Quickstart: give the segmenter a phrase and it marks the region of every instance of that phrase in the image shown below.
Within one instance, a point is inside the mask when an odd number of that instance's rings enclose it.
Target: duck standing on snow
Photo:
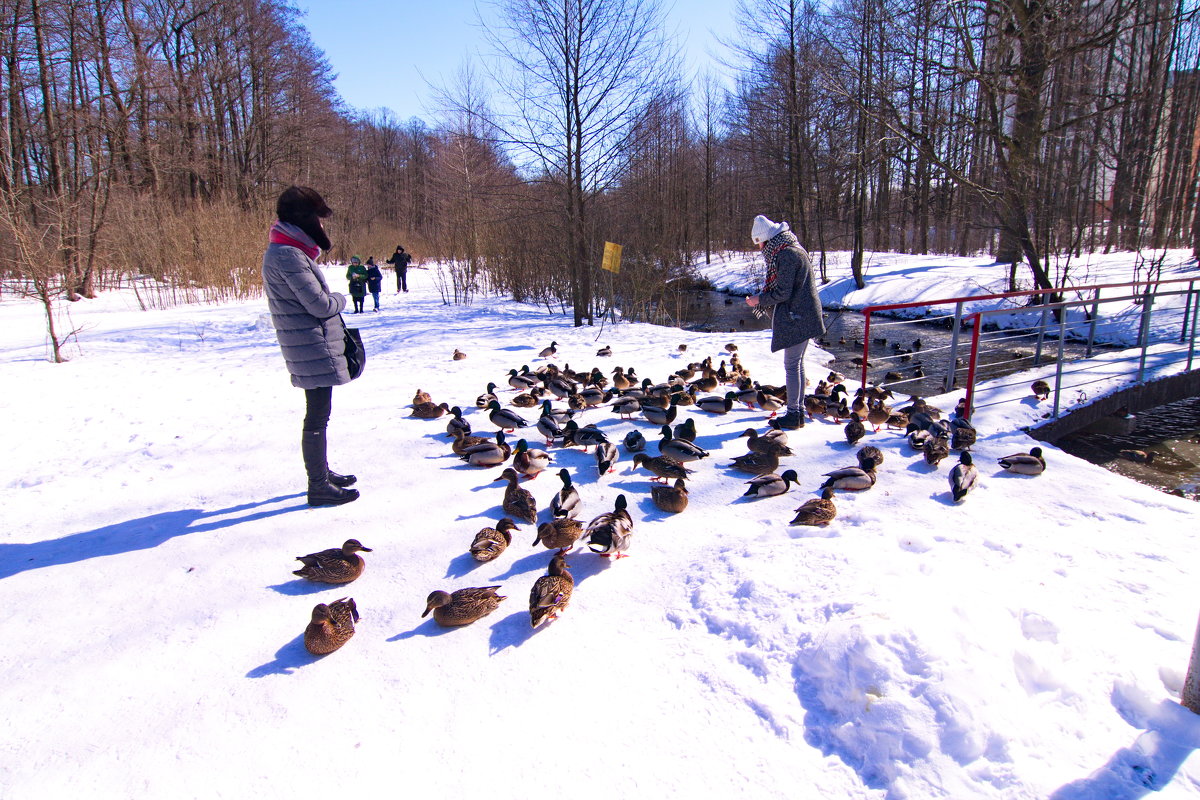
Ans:
[[[615,465],[619,459],[619,451],[616,445],[608,441],[597,446],[594,452],[599,476],[610,473],[615,469]]]
[[[1011,473],[1027,475],[1038,475],[1044,472],[1046,464],[1040,447],[1034,447],[1027,453],[1019,453],[1003,457],[997,461],[1003,469]]]
[[[821,497],[808,500],[796,510],[796,515],[790,524],[794,525],[815,526],[825,526],[837,516],[837,510],[833,501],[834,491],[832,487],[822,489]]]
[[[591,424],[581,427],[573,420],[568,420],[563,427],[563,447],[582,446],[586,451],[588,447],[609,442],[607,436],[602,430]]]
[[[495,593],[500,586],[463,588],[450,593],[437,589],[427,597],[427,607],[420,617],[425,618],[432,611],[435,622],[444,627],[457,627],[472,623],[494,611],[505,598]]]
[[[536,524],[536,501],[531,493],[518,486],[518,473],[510,467],[505,469],[495,481],[504,480],[508,482],[502,504],[502,508],[506,514],[515,519],[531,524]]]
[[[680,463],[686,463],[699,460],[710,455],[707,451],[690,441],[673,438],[671,426],[664,424],[661,429],[662,437],[659,443],[659,451],[661,456],[668,457]]]
[[[365,562],[357,552],[372,552],[371,548],[364,547],[357,539],[347,539],[340,548],[332,548],[302,556],[295,557],[305,565],[292,573],[313,582],[336,584],[349,583],[360,577],[365,568]]]
[[[519,439],[513,454],[513,466],[517,471],[531,479],[535,478],[553,462],[552,456],[543,450],[537,449],[530,449],[525,439]]]
[[[639,431],[635,429],[628,432],[623,441],[626,448],[630,453],[636,453],[644,451],[646,444],[645,436]]]
[[[872,460],[873,467],[877,468],[883,464],[884,458],[882,451],[878,448],[874,446],[868,445],[859,449],[856,455],[860,467],[866,468],[863,463],[868,459]]]
[[[959,462],[950,472],[949,481],[954,502],[960,502],[976,484],[979,476],[978,470],[973,464],[973,457],[969,451],[964,450],[960,455]]]
[[[569,471],[564,468],[559,470],[558,475],[563,484],[562,488],[552,497],[550,504],[551,515],[555,518],[574,518],[578,515],[581,499],[577,489],[573,486]]]
[[[482,409],[487,408],[490,403],[494,401],[498,402],[498,398],[495,394],[496,384],[489,382],[485,392],[476,398],[475,407]]]
[[[456,430],[460,431],[464,435],[469,435],[471,431],[470,423],[463,418],[460,406],[455,406],[450,409],[452,417],[447,424],[447,434],[453,437]]]
[[[669,457],[662,456],[651,457],[642,453],[634,454],[633,463],[633,468],[643,467],[655,476],[652,480],[664,482],[669,479],[686,479],[693,471],[685,467],[680,463]]]
[[[1031,390],[1033,394],[1038,401],[1046,400],[1051,392],[1051,386],[1044,380],[1036,380],[1031,385]]]
[[[502,517],[495,527],[486,527],[477,532],[468,550],[475,561],[486,563],[495,559],[504,552],[511,543],[511,531],[519,531],[513,520],[507,517]]]
[[[688,417],[684,422],[675,426],[673,430],[674,438],[691,442],[695,441],[697,434],[694,419]]]
[[[932,435],[925,439],[923,452],[926,463],[936,468],[944,458],[949,455],[950,446],[949,437],[938,435]]]
[[[571,548],[583,533],[583,525],[576,520],[569,518],[558,518],[539,526],[533,546],[537,546],[540,543],[549,549],[556,549],[561,553]]]
[[[305,648],[313,655],[324,655],[334,652],[346,643],[355,633],[354,625],[360,618],[353,598],[342,598],[327,604],[321,603],[314,607],[309,624],[304,633]]]
[[[552,341],[550,345],[539,352],[539,357],[546,359],[554,357],[557,352],[557,341]]]
[[[503,432],[498,431],[493,441],[485,441],[479,444],[468,446],[459,454],[461,459],[473,466],[489,467],[498,465],[505,462],[511,454],[511,447],[505,441]]]
[[[514,411],[501,408],[498,401],[491,401],[488,405],[489,413],[488,418],[493,424],[509,433],[511,433],[518,428],[528,427],[530,423]]]
[[[744,431],[739,438],[748,437],[747,446],[750,452],[771,453],[781,456],[793,455],[787,444],[786,432],[773,430],[764,435],[759,435],[753,428]]]
[[[723,397],[717,396],[709,396],[701,398],[696,401],[696,407],[703,411],[714,414],[723,415],[732,410],[734,400],[736,396],[733,392],[727,392]]]
[[[535,628],[547,621],[555,619],[568,605],[575,584],[565,559],[561,553],[557,553],[551,559],[547,574],[537,579],[531,590],[529,604],[531,627]]]
[[[633,528],[633,522],[627,510],[627,501],[624,493],[616,497],[613,511],[600,514],[589,523],[585,532],[588,538],[588,547],[593,552],[609,557],[624,558],[631,543]]]
[[[845,437],[848,443],[852,446],[865,436],[866,430],[865,426],[860,418],[856,415],[852,414],[844,429]]]
[[[773,472],[779,467],[779,456],[773,453],[761,453],[751,452],[744,455],[736,457],[730,465],[735,470],[757,475],[765,475]]]

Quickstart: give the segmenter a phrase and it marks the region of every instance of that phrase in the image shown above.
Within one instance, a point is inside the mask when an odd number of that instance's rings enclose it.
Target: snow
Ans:
[[[1019,430],[1042,410],[1023,402],[983,408],[976,417],[982,485],[957,506],[949,500],[946,465],[930,469],[891,431],[867,435],[886,454],[875,489],[837,495],[839,517],[826,529],[789,527],[794,508],[814,495],[822,473],[855,461],[838,425],[818,420],[790,436],[801,484],[779,498],[742,499],[747,478],[726,469],[764,414],[740,407],[722,418],[691,410],[711,457],[695,465],[688,510],[674,517],[650,502],[649,477],[623,454],[616,472],[598,477],[591,454],[551,447],[557,466],[571,469],[589,520],[625,493],[636,524],[631,557],[612,562],[578,548],[568,556],[577,589],[561,619],[531,630],[525,598],[550,559],[526,524],[499,560],[479,566],[465,554],[475,531],[501,517],[499,470],[468,467],[450,453],[443,420],[414,420],[407,409],[417,388],[462,408],[478,432],[494,430],[473,399],[556,340],[559,365],[630,367],[654,379],[721,349],[730,337],[635,324],[575,329],[563,317],[500,298],[479,298],[469,307],[442,306],[431,272],[409,270],[410,294],[384,294],[382,313],[346,316],[362,329],[370,359],[364,377],[334,391],[330,466],[358,474],[362,499],[340,508],[308,509],[298,443],[304,397],[290,386],[262,300],[146,311],[120,291],[70,306],[71,325],[83,328],[68,364],[48,364],[40,309],[24,300],[0,301],[0,411],[11,421],[0,473],[6,523],[0,537],[0,599],[5,604],[0,797],[313,797],[386,791],[519,799],[541,791],[591,797],[1059,798],[1200,797],[1200,718],[1177,705],[1196,621],[1197,506],[1094,467],[1045,444],[1048,472],[1035,478],[1002,473],[995,459],[1035,444]],[[878,255],[865,294],[845,291],[846,305],[906,301],[960,281],[990,285],[954,259]],[[508,598],[494,614],[464,629],[445,630],[420,616],[429,591],[498,584]],[[296,555],[338,545],[351,535],[371,547],[364,576],[346,587],[311,584],[292,577]],[[362,615],[355,637],[335,654],[311,658],[301,641],[313,604],[353,595]],[[743,361],[763,382],[782,383],[781,363],[763,332],[733,335]],[[656,441],[653,427],[598,409],[585,414],[618,441],[634,426]],[[753,288],[754,256],[722,258],[727,284]],[[560,484],[549,474],[526,483],[543,509]],[[809,375],[822,374],[826,353],[810,348]],[[930,399],[948,410],[958,395]]]

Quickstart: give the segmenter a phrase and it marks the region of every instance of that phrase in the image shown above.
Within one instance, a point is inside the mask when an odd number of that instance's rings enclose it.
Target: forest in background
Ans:
[[[312,185],[337,212],[329,222],[334,260],[357,254],[387,256],[401,242],[421,260],[440,260],[439,283],[448,302],[468,302],[478,292],[502,292],[572,314],[575,324],[589,323],[615,305],[634,318],[663,312],[673,294],[695,283],[688,266],[720,250],[747,248],[750,221],[758,213],[789,221],[824,275],[824,252],[846,249],[861,284],[864,252],[993,253],[1023,288],[1064,285],[1069,267],[1048,267],[1048,253],[1200,247],[1197,193],[1200,104],[1200,30],[1195,2],[1156,0],[839,0],[821,5],[787,0],[736,0],[744,34],[726,47],[727,80],[682,73],[665,30],[660,0],[491,0],[493,51],[441,90],[443,111],[433,123],[345,106],[333,86],[330,66],[291,5],[274,0],[0,0],[0,272],[4,291],[36,296],[45,304],[56,358],[53,304],[133,281],[148,305],[248,297],[260,292],[260,257],[275,198],[288,184]],[[610,281],[595,278],[604,240],[624,245],[623,271]]]

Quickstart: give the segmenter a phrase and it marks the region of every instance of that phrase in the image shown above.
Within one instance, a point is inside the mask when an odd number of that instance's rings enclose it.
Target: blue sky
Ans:
[[[466,0],[296,0],[297,8],[306,13],[301,20],[338,75],[335,85],[346,103],[360,109],[390,108],[401,120],[417,116],[432,122],[434,109],[429,82],[438,85],[451,82],[461,65],[487,50],[483,35],[476,25],[476,1]],[[684,46],[688,68],[722,70],[707,54],[724,52],[715,37],[730,38],[735,32],[735,0],[666,0],[668,27],[675,30]]]

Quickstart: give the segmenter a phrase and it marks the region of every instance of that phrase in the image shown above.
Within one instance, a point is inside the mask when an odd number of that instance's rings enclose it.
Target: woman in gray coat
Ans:
[[[310,506],[340,505],[358,499],[359,491],[347,487],[356,482],[356,476],[336,474],[328,469],[326,432],[331,410],[332,387],[351,381],[345,354],[344,325],[340,313],[347,303],[344,295],[330,291],[314,260],[332,245],[320,221],[332,213],[319,194],[311,188],[291,186],[277,200],[277,221],[272,225],[262,269],[269,310],[293,385],[305,391],[306,405],[301,447],[308,480],[307,501]]]
[[[805,386],[803,360],[809,339],[823,335],[825,331],[821,307],[809,258],[786,222],[777,223],[759,214],[752,224],[752,239],[763,253],[767,269],[767,276],[761,293],[746,297],[746,303],[752,308],[773,308],[771,352],[783,350],[787,396],[787,411],[785,415],[771,421],[772,428],[795,429],[803,426],[803,401]]]

